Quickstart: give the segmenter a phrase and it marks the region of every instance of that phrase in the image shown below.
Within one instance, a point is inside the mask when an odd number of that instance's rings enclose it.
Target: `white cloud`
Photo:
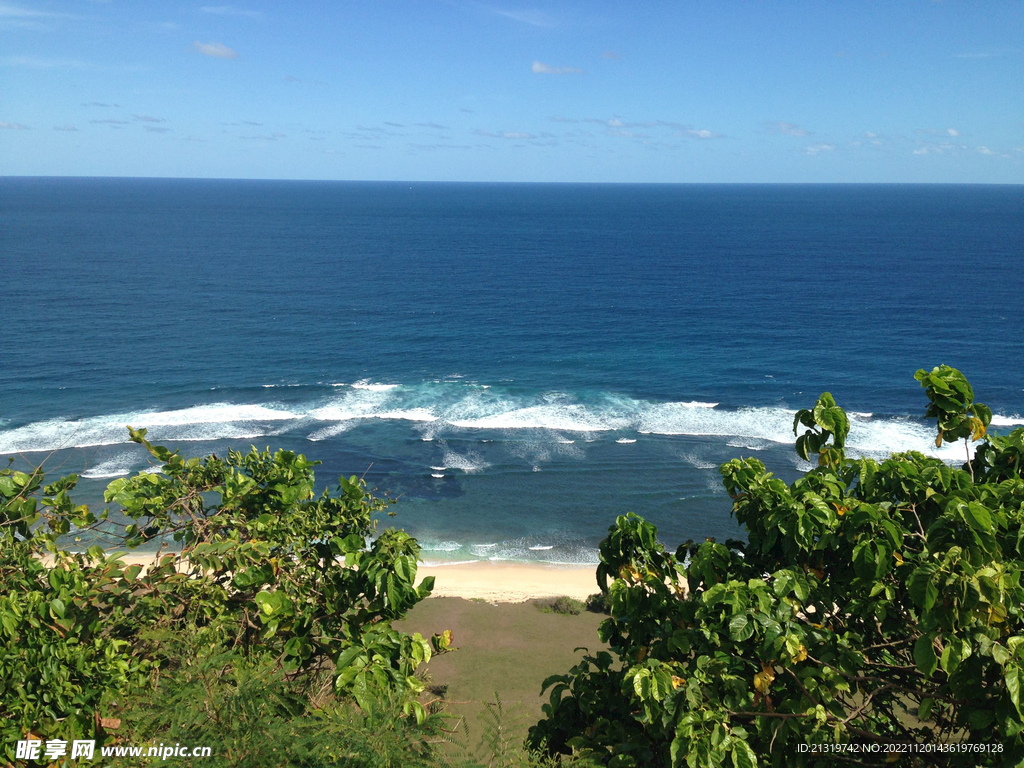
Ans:
[[[623,58],[618,52],[607,50],[602,53],[602,58],[609,60],[620,60]]]
[[[986,155],[993,155],[997,153],[985,146],[979,146],[976,151],[981,154]]]
[[[811,132],[801,128],[797,125],[781,121],[770,121],[765,124],[769,129],[782,134],[797,137],[805,137],[811,135]]]
[[[545,63],[535,60],[531,66],[531,71],[536,74],[583,74],[584,70],[573,67],[555,67]]]
[[[205,13],[228,16],[245,17],[255,19],[262,19],[264,14],[260,11],[250,10],[229,5],[227,6],[205,6],[200,9]]]
[[[494,14],[525,24],[538,27],[552,27],[556,25],[547,14],[542,11],[529,9],[511,11],[499,9],[491,9]]]
[[[805,148],[805,154],[814,155],[824,152],[829,152],[835,150],[835,145],[827,143],[821,143],[812,145]]]
[[[4,122],[0,122],[0,129],[23,130],[28,129],[28,126],[16,123]]]
[[[219,42],[213,43],[203,43],[196,41],[192,46],[203,55],[217,58],[232,59],[238,58],[238,53],[232,49]]]
[[[686,132],[690,137],[701,139],[713,139],[724,138],[723,134],[705,129],[690,129]]]
[[[947,134],[952,137],[958,137],[961,135],[959,131],[955,129],[951,128],[947,128]]]
[[[913,154],[918,155],[925,155],[929,153],[929,149],[926,147],[922,147],[913,150]]]
[[[871,132],[865,132],[863,137],[871,139],[877,138],[878,134]]]
[[[167,122],[167,118],[159,118],[148,115],[133,114],[132,116],[134,120],[141,122],[152,123],[156,123]]]

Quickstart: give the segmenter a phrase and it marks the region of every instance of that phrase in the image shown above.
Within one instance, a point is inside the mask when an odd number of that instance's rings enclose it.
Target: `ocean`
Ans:
[[[15,455],[19,464],[43,462],[52,475],[80,472],[78,499],[99,505],[109,480],[149,467],[144,450],[128,441],[125,425],[148,428],[151,439],[193,455],[251,446],[293,449],[322,461],[317,478],[326,485],[354,473],[399,502],[381,525],[399,525],[420,538],[427,562],[503,559],[588,564],[614,516],[633,510],[654,522],[666,544],[739,535],[716,466],[734,456],[756,456],[786,480],[809,468],[793,451],[792,414],[829,390],[853,417],[849,445],[853,454],[879,457],[910,448],[958,461],[964,445],[936,447],[915,370],[944,363],[962,369],[1003,432],[1024,423],[1024,186],[447,184],[140,179],[2,178],[0,182],[0,311],[5,337],[0,349],[0,456]]]

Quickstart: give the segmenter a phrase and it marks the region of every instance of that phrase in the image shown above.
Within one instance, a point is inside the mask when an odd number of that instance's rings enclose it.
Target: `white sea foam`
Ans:
[[[398,384],[373,383],[368,380],[362,380],[351,384],[352,388],[357,389],[379,392],[392,390],[398,388]]]
[[[165,411],[139,411],[90,417],[78,420],[55,419],[31,423],[14,429],[0,432],[0,454],[23,452],[48,451],[64,448],[120,444],[129,442],[126,425],[149,430],[149,440],[194,441],[258,437],[266,432],[256,426],[261,423],[282,422],[299,418],[297,413],[268,405],[219,403]]]
[[[990,426],[999,427],[1013,427],[1024,426],[1024,418],[1017,416],[1009,416],[993,415]]]
[[[445,473],[432,473],[431,475],[433,478],[440,479],[445,477]]]
[[[693,466],[698,469],[716,469],[719,464],[702,459],[695,454],[687,454],[682,456],[682,458]]]
[[[553,549],[555,545],[534,545],[527,548],[531,551],[547,551]]]
[[[328,439],[334,437],[347,431],[354,426],[354,422],[344,422],[336,424],[316,430],[308,435],[307,439],[311,441],[316,442]]]
[[[470,564],[481,562],[475,558],[471,560],[421,560],[420,564],[425,567],[440,567]]]
[[[443,469],[458,469],[467,474],[473,474],[481,471],[489,465],[481,459],[477,454],[471,452],[464,454],[459,454],[453,451],[446,451],[442,459]]]
[[[128,443],[126,425],[148,428],[150,439],[161,441],[197,441],[250,439],[309,427],[305,433],[312,442],[336,437],[366,420],[400,421],[413,425],[423,440],[438,440],[469,431],[506,433],[506,441],[520,444],[512,452],[537,468],[557,455],[583,459],[583,452],[573,452],[572,444],[599,439],[600,433],[620,430],[671,437],[681,436],[721,438],[731,447],[754,451],[793,443],[792,410],[781,407],[720,408],[717,403],[696,401],[653,402],[609,394],[583,402],[566,393],[517,394],[466,382],[425,383],[409,386],[373,382],[367,379],[334,390],[330,396],[287,406],[276,403],[216,403],[171,410],[142,410],[76,419],[51,419],[16,427],[0,426],[0,454]],[[851,454],[883,457],[893,451],[916,450],[954,462],[965,456],[962,444],[934,447],[934,426],[920,419],[905,417],[878,417],[865,412],[850,412],[851,426],[848,447]],[[444,459],[444,470],[480,471],[485,465],[480,456],[452,454]],[[1010,428],[1024,425],[1024,416],[995,414],[993,427]],[[636,438],[618,437],[616,443],[631,444]],[[510,435],[528,432],[527,440]]]
[[[422,551],[443,551],[445,552],[456,551],[462,548],[462,545],[458,542],[454,541],[426,542],[420,542]]]
[[[81,473],[81,477],[91,479],[106,479],[129,475],[135,466],[140,463],[143,457],[133,452],[125,452],[85,470]]]

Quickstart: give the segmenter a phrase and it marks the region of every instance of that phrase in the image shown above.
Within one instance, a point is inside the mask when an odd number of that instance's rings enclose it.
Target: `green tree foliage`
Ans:
[[[657,542],[655,527],[632,513],[618,519],[601,545],[598,582],[611,610],[599,633],[611,652],[587,656],[574,669],[543,682],[549,696],[544,719],[530,730],[530,743],[554,754],[584,753],[608,766],[681,766],[828,765],[838,761],[836,753],[810,751],[817,745],[860,744],[865,751],[844,756],[870,765],[896,759],[907,765],[1015,765],[1024,759],[1024,464],[1024,428],[1003,436],[986,434],[992,413],[973,399],[973,391],[960,372],[945,366],[916,374],[930,401],[927,415],[937,419],[940,440],[984,439],[970,463],[959,469],[916,452],[897,453],[884,461],[845,458],[843,448],[850,421],[827,392],[795,421],[800,456],[819,455],[818,466],[790,485],[775,476],[757,459],[733,459],[719,468],[748,541],[687,543],[672,554]],[[933,752],[885,754],[886,744],[923,744]],[[964,742],[985,747],[986,752],[950,752]]]
[[[420,636],[400,633],[390,625],[432,590],[432,578],[415,587],[419,544],[404,532],[388,529],[376,536],[374,516],[388,504],[371,496],[358,478],[341,479],[335,492],[314,493],[314,462],[288,451],[229,452],[227,457],[186,458],[147,441],[144,430],[132,430],[132,439],[146,447],[159,464],[159,471],[114,480],[105,495],[126,522],[117,527],[107,510],[98,515],[71,500],[75,475],[44,486],[43,473],[0,470],[0,762],[12,759],[15,742],[29,734],[43,738],[117,740],[110,732],[115,701],[144,685],[156,685],[175,655],[165,637],[190,632],[212,657],[229,650],[236,655],[229,668],[246,669],[251,659],[269,659],[291,680],[329,674],[334,695],[368,711],[383,690],[400,697],[403,716],[422,724],[429,716],[416,696],[424,686],[414,671],[432,655],[431,643]],[[102,531],[127,551],[153,541],[174,541],[179,549],[165,552],[149,569],[129,564],[97,546],[75,553],[62,544],[70,537],[85,538],[90,531]],[[450,633],[433,640],[440,652],[451,643]]]

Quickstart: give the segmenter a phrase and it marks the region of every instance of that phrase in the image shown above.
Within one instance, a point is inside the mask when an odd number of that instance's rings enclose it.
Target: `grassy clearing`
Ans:
[[[457,651],[434,658],[426,667],[433,691],[448,702],[449,710],[464,717],[468,725],[470,742],[475,742],[481,732],[481,719],[497,694],[507,714],[507,723],[524,736],[528,728],[540,718],[543,700],[540,696],[541,682],[550,675],[562,673],[580,660],[582,653],[573,648],[584,646],[592,653],[607,647],[598,640],[597,628],[605,616],[581,610],[577,615],[538,611],[538,605],[552,600],[494,604],[440,596],[422,601],[395,627],[407,632],[418,631],[426,636],[452,628]]]

